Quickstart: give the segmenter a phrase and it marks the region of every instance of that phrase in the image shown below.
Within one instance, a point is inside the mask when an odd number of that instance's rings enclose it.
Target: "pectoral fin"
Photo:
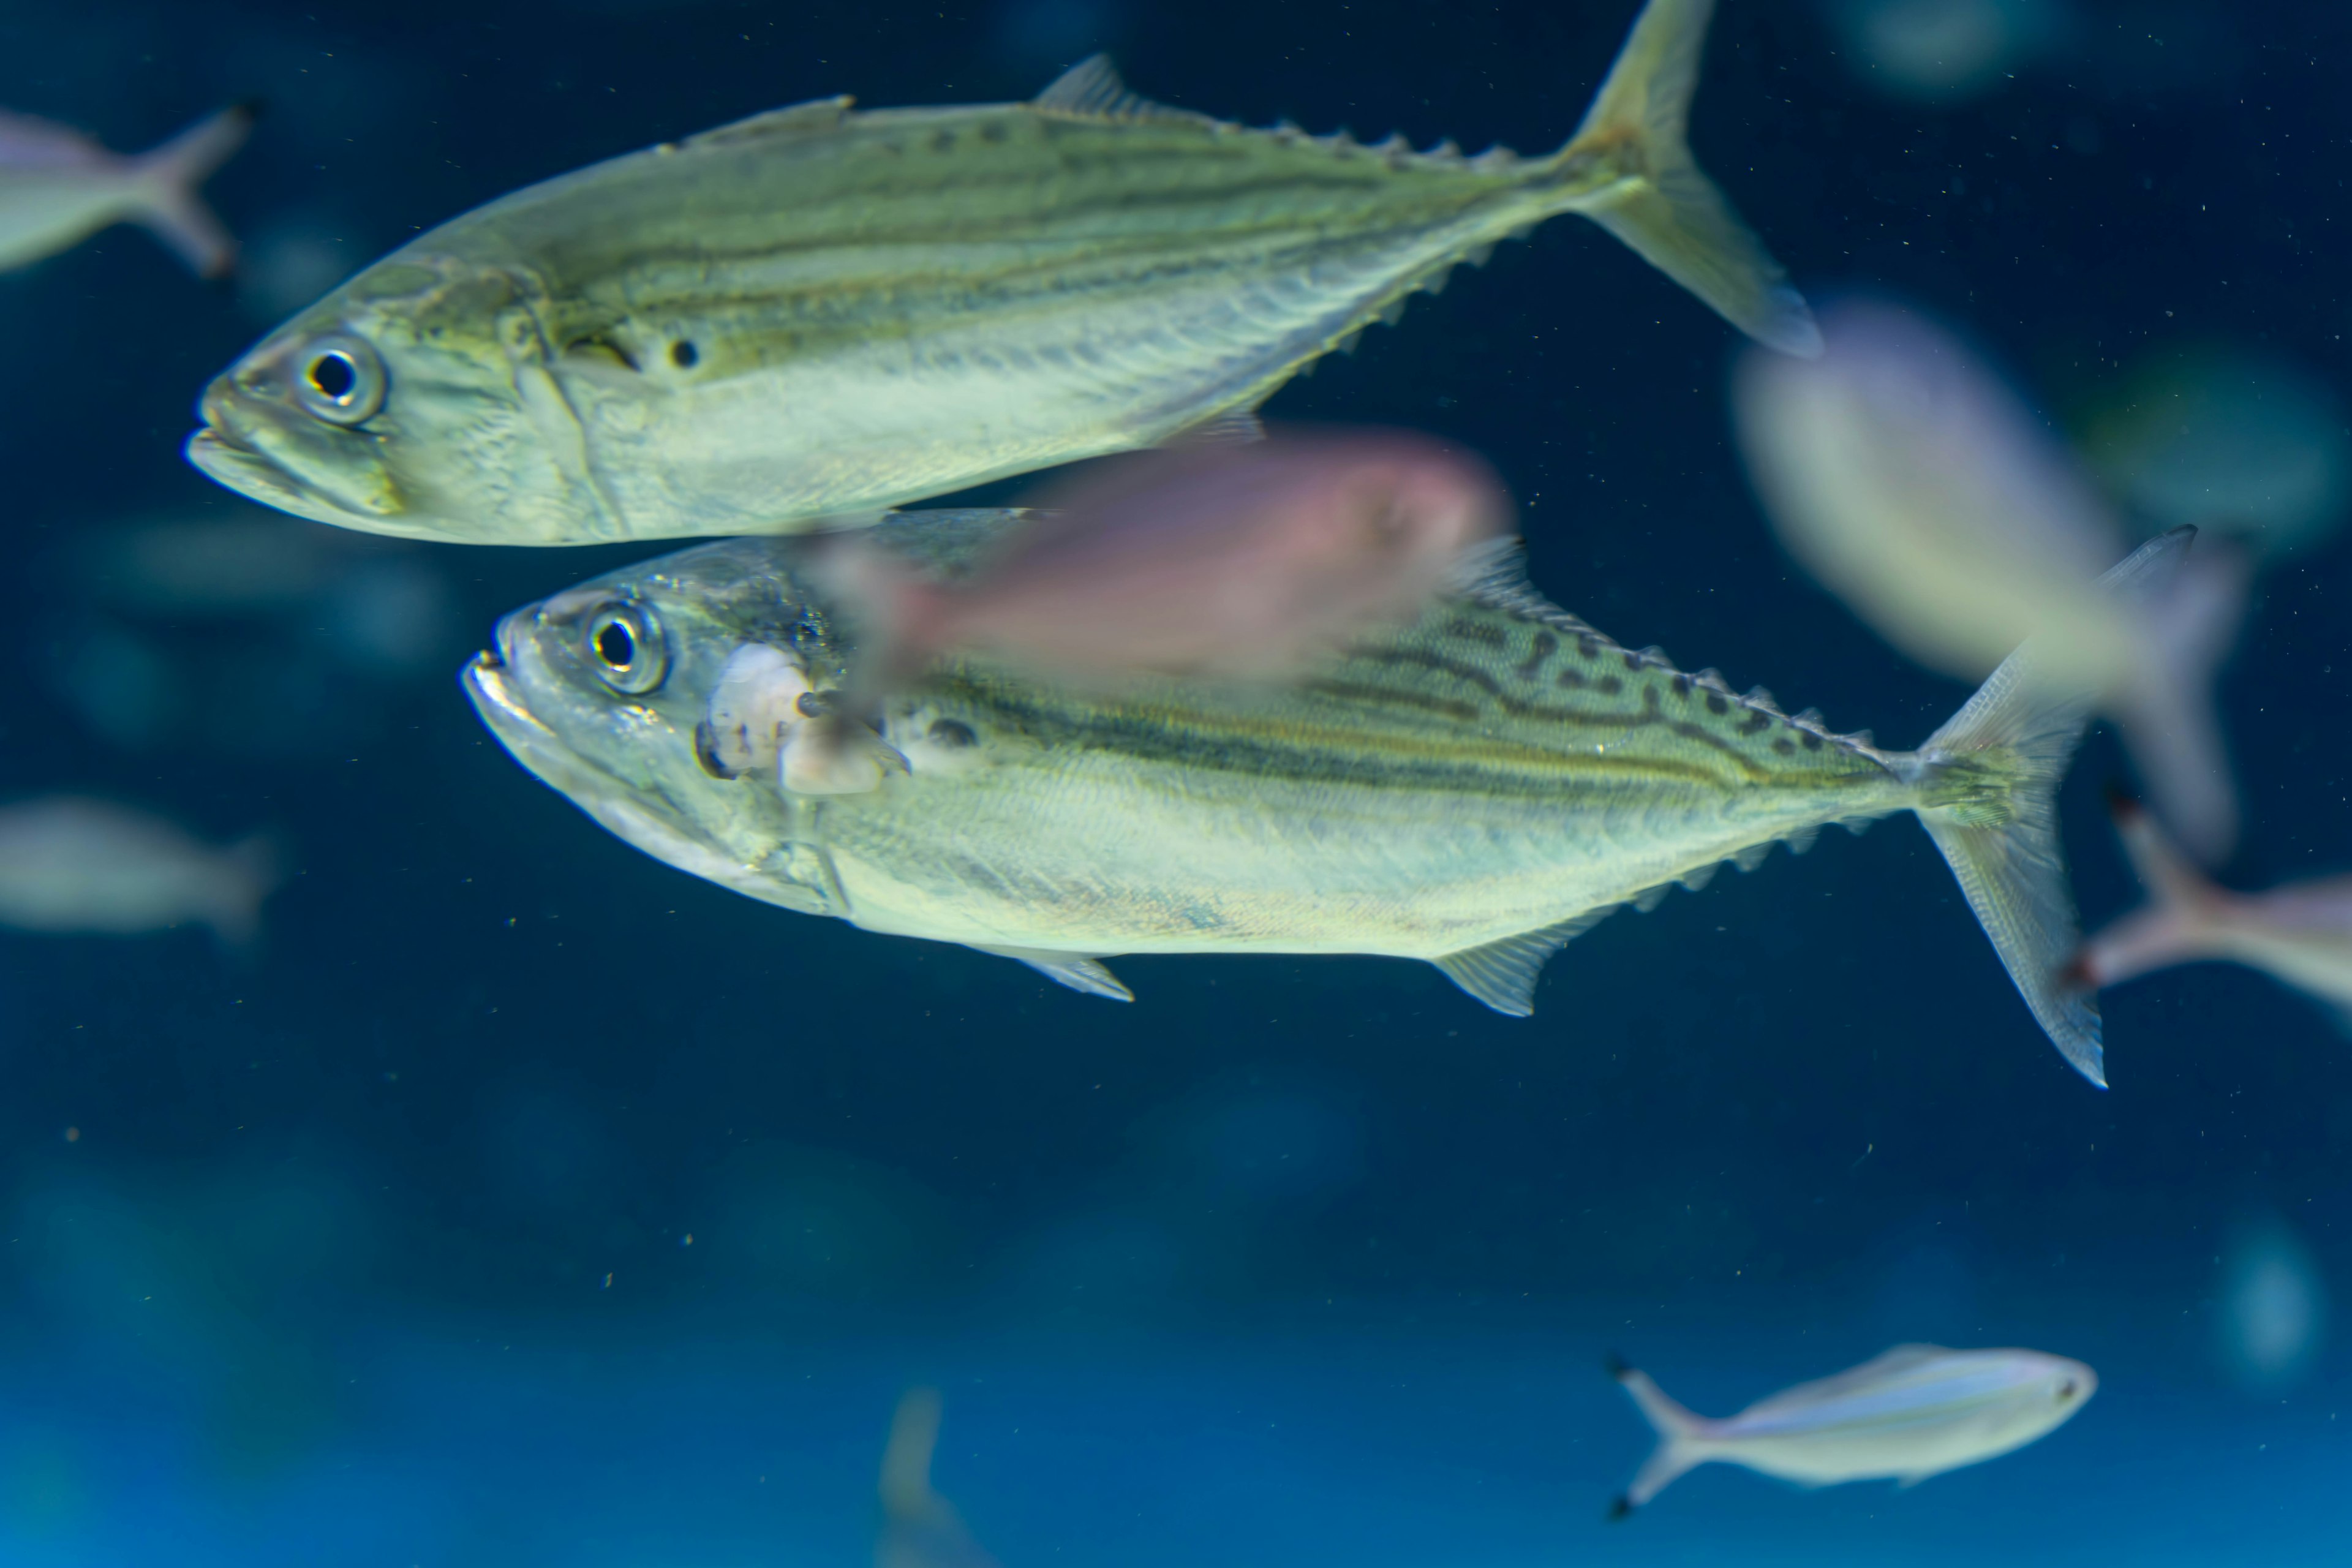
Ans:
[[[1605,918],[1617,906],[1612,905],[1587,911],[1564,921],[1448,954],[1433,961],[1455,984],[1489,1007],[1511,1016],[1528,1016],[1533,1012],[1533,992],[1544,963],[1573,938]]]
[[[1130,1003],[1134,994],[1096,958],[1050,951],[972,943],[968,945],[980,952],[1012,959],[1034,969],[1063,985],[1086,994]]]

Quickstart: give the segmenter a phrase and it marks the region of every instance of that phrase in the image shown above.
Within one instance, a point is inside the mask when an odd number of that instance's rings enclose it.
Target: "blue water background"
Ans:
[[[503,610],[655,550],[423,552],[455,609],[423,674],[352,674],[320,653],[324,624],[152,628],[186,682],[162,738],[124,745],[79,718],[52,676],[80,615],[55,563],[80,532],[115,518],[234,511],[177,454],[196,390],[277,317],[253,289],[205,289],[131,228],[0,281],[0,450],[18,677],[0,704],[0,795],[94,790],[167,812],[213,837],[274,826],[300,868],[244,965],[191,931],[137,942],[0,941],[0,1563],[814,1564],[866,1559],[880,1437],[899,1389],[930,1380],[948,1395],[938,1482],[1007,1568],[1043,1563],[2316,1563],[2344,1558],[2352,1513],[2352,1335],[2284,1390],[2242,1387],[2218,1350],[2222,1258],[2249,1215],[2284,1216],[2352,1302],[2352,1044],[2316,1006],[2242,971],[2177,971],[2108,995],[2110,1092],[2079,1081],[2035,1030],[1923,834],[1905,820],[1604,923],[1551,963],[1532,1021],[1493,1016],[1421,965],[1356,959],[1127,959],[1132,1008],[1076,996],[1002,959],[875,936],[755,905],[637,856],[520,771],[480,730],[448,678]],[[211,193],[254,249],[367,261],[419,229],[530,180],[782,103],[850,89],[870,105],[1016,98],[1105,45],[1142,90],[1240,120],[1545,149],[1571,130],[1629,19],[1629,5],[690,4],[89,4],[0,14],[0,102],[143,148],[220,101],[260,92],[270,116]],[[1952,103],[1904,102],[1873,88],[1827,11],[1799,0],[1725,0],[1695,119],[1699,154],[1809,291],[1892,290],[1970,329],[2066,430],[2147,353],[2212,342],[2262,350],[2352,395],[2352,21],[2337,4],[2076,3],[2015,73]],[[1539,584],[1609,633],[1910,745],[1967,696],[1893,654],[1780,554],[1744,486],[1723,412],[1732,333],[1589,224],[1559,219],[1279,395],[1271,414],[1423,426],[1488,453],[1519,494]],[[1694,1473],[1625,1525],[1601,1519],[1650,1441],[1599,1363],[1616,1349],[1708,1413],[1915,1340],[2036,1346],[2097,1367],[2096,1400],[2035,1448],[1923,1485],[1802,1492],[1720,1467]],[[2243,887],[2352,867],[2352,552],[2340,539],[2267,572],[2224,698],[2250,821],[2227,878]],[[2097,799],[2128,764],[2095,736],[2062,801],[2080,902],[2095,925],[2136,900]]]

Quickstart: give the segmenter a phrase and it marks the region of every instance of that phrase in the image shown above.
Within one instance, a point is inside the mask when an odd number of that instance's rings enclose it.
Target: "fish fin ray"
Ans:
[[[1134,1001],[1133,994],[1108,967],[1092,956],[1042,950],[968,942],[973,950],[1010,959],[1028,966],[1062,985],[1088,995],[1124,1002]]]
[[[677,144],[683,147],[700,148],[751,142],[774,137],[795,136],[835,129],[856,102],[852,95],[838,95],[769,110],[694,135]]]
[[[1671,880],[1655,884],[1642,889],[1633,896],[1632,903],[1636,912],[1645,914],[1652,911],[1663,902],[1675,884]]]
[[[1529,1016],[1533,1011],[1533,994],[1544,964],[1576,936],[1605,919],[1617,906],[1612,905],[1587,911],[1563,921],[1444,955],[1432,962],[1464,991],[1490,1008],[1511,1016]]]
[[[1266,439],[1266,430],[1254,406],[1227,409],[1178,433],[1168,444],[1184,446],[1222,446],[1252,444]]]
[[[1572,636],[1596,638],[1613,648],[1614,642],[1580,619],[1552,603],[1528,580],[1524,542],[1517,537],[1506,536],[1485,541],[1464,551],[1457,558],[1450,586],[1454,594],[1479,605],[1529,619]]]
[[[1728,858],[1737,869],[1743,873],[1751,872],[1769,857],[1772,843],[1769,840],[1743,847]]]
[[[1579,209],[1748,335],[1779,351],[1808,358],[1819,356],[1823,343],[1809,309],[1780,267],[1694,160],[1686,142],[1687,119],[1713,0],[1651,0],[1636,21],[1580,129],[1553,162],[1564,175],[1589,178],[1594,163],[1621,167],[1624,175]]]
[[[1822,825],[1814,824],[1795,829],[1783,836],[1782,840],[1792,855],[1802,855],[1808,852],[1818,840]]]
[[[1205,124],[1215,123],[1206,116],[1159,103],[1133,91],[1127,86],[1108,55],[1098,53],[1078,62],[1054,80],[1032,100],[1034,108],[1054,113],[1102,119],[1178,121]]]
[[[1719,862],[1712,862],[1683,874],[1677,880],[1685,889],[1695,892],[1704,889],[1710,882],[1719,868]]]

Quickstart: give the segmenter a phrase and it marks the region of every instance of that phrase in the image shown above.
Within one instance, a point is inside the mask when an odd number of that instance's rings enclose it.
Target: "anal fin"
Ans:
[[[1045,950],[970,943],[974,950],[1020,962],[1063,985],[1086,994],[1125,1002],[1132,1002],[1134,994],[1095,957]]]
[[[1573,938],[1605,919],[1617,906],[1609,904],[1549,925],[1444,955],[1432,962],[1464,991],[1494,1010],[1513,1016],[1528,1016],[1533,1013],[1533,992],[1544,964]]]

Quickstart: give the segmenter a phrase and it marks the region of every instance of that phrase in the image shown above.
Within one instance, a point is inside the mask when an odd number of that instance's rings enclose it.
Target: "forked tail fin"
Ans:
[[[1709,1457],[1698,1444],[1706,1422],[1663,1393],[1652,1379],[1612,1353],[1604,1359],[1605,1369],[1626,1391],[1661,1439],[1629,1488],[1612,1502],[1609,1517],[1621,1520],[1647,1502],[1674,1479]]]
[[[1616,174],[1591,201],[1572,205],[1754,339],[1774,349],[1811,359],[1821,354],[1823,342],[1807,306],[1780,268],[1694,159],[1685,140],[1688,114],[1714,0],[1649,0],[1575,136],[1554,162],[1571,179],[1607,170]]]
[[[258,111],[258,103],[246,102],[217,112],[137,159],[145,194],[145,208],[136,216],[203,279],[226,277],[236,261],[237,245],[197,193],[202,183],[246,142]]]
[[[2110,791],[2109,809],[2135,872],[2150,897],[2148,903],[2091,938],[2079,951],[2063,976],[2068,984],[2086,989],[2105,987],[2171,964],[2215,955],[2216,939],[2227,898],[2171,843],[2140,804],[2119,791]]]
[[[1970,906],[2028,1005],[2065,1058],[2093,1084],[2105,1088],[2101,1023],[2094,997],[2068,981],[2067,972],[2082,939],[2057,834],[2055,794],[2100,695],[2093,685],[2061,668],[2035,638],[2020,647],[1916,755],[1924,776],[1973,759],[1991,784],[1960,798],[1918,807],[1918,816],[1956,876]],[[2167,584],[2196,532],[2184,527],[2148,542],[2099,579],[2105,592],[2136,601]]]

